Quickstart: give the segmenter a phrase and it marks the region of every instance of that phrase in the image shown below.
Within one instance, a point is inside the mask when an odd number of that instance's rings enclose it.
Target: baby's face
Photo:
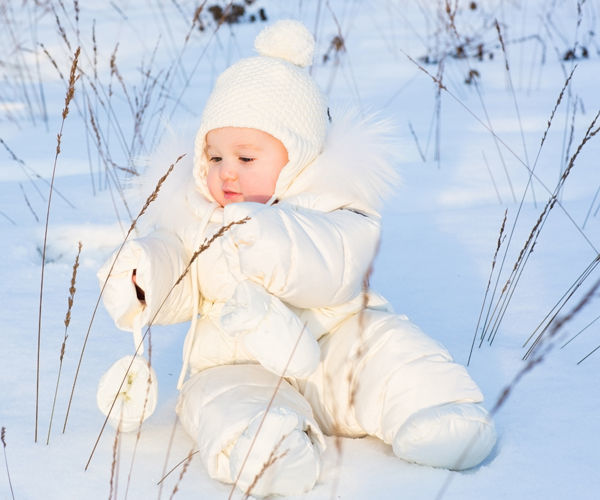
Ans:
[[[224,127],[209,131],[206,136],[206,148],[205,152],[209,166],[207,181],[210,194],[222,206],[236,202],[248,201],[266,203],[273,195],[278,177],[282,169],[288,162],[288,152],[282,143],[271,135],[257,129],[234,127]]]

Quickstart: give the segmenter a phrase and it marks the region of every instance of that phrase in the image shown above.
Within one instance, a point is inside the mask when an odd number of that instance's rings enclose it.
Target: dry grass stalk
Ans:
[[[115,437],[113,443],[112,452],[111,471],[109,485],[109,495],[108,500],[112,500],[113,498],[117,499],[118,481],[119,459],[119,453],[121,438],[120,423],[115,432]],[[121,415],[122,418],[122,412]]]
[[[455,94],[445,86],[442,81],[437,76],[433,75],[423,66],[402,49],[398,50],[413,63],[435,83],[439,89],[443,90],[449,95],[470,115],[492,135],[514,158],[530,172],[532,171],[529,167],[503,139],[497,135],[495,131],[487,124]],[[562,205],[563,204],[557,203],[583,237],[587,239],[579,227]],[[540,178],[533,172],[532,176],[548,194],[552,194],[552,192]],[[588,243],[591,243],[588,238]]]
[[[139,220],[144,214],[149,206],[157,197],[162,186],[176,165],[185,155],[180,155],[173,164],[171,164],[164,175],[160,178],[151,194],[150,194],[142,208],[136,217],[132,222],[128,231],[122,243],[117,252],[111,268],[109,270],[109,276],[112,271],[120,253]],[[63,426],[63,433],[65,432],[74,393],[83,357],[93,322],[108,280],[103,285],[100,292],[93,310],[91,318],[87,329],[74,378],[71,392]]]
[[[188,469],[192,459],[195,453],[197,453],[192,450],[191,449],[183,465],[183,467],[181,471],[177,481],[174,487],[170,497],[170,500],[172,500],[175,495],[179,489],[179,486],[184,476]]]
[[[0,143],[5,149],[14,161],[23,166],[25,166],[25,162],[23,160],[16,156],[16,155],[1,137],[0,139]]]
[[[515,376],[509,384],[503,389],[494,406],[490,411],[491,415],[495,415],[507,400],[511,392],[524,376],[544,360],[547,355],[552,351],[556,344],[555,340],[558,334],[566,324],[570,321],[589,303],[596,294],[600,286],[600,280],[598,280],[586,293],[568,314],[553,321],[548,330],[548,335],[544,342],[537,345],[536,348],[524,366]]]
[[[274,447],[269,456],[261,468],[261,470],[257,473],[253,479],[252,483],[249,485],[244,494],[243,500],[248,500],[259,479],[263,476],[265,472],[279,460],[283,458],[287,455],[290,450],[288,449],[277,455],[276,454],[283,441],[289,434],[286,434],[281,437]]]
[[[526,360],[530,355],[542,339],[544,335],[548,330],[562,309],[573,296],[581,286],[593,272],[600,262],[600,254],[592,260],[592,261],[563,295],[534,331],[529,337],[522,347],[525,347],[539,330],[539,333],[534,341],[522,359]]]
[[[39,218],[37,214],[33,208],[25,191],[23,187],[22,183],[19,183],[19,186],[27,206],[34,217],[37,223],[41,222],[40,221]]]
[[[420,157],[423,162],[425,162],[426,158],[419,143],[418,138],[410,121],[408,123],[409,130],[414,140]]]
[[[574,340],[582,333],[599,320],[600,320],[600,315],[595,318],[595,319],[588,323],[585,327],[581,329],[566,342],[562,345],[561,346],[561,350]],[[578,364],[581,363],[582,359]]]
[[[148,359],[147,364],[149,369],[148,373],[148,377],[146,380],[146,391],[142,411],[138,425],[134,447],[131,460],[130,468],[129,470],[124,498],[126,500],[127,498],[137,451],[141,436],[141,431],[145,413],[148,405],[150,390],[152,382],[152,377],[151,373],[152,367],[152,353],[151,330],[148,330]]]
[[[48,228],[53,188],[58,157],[60,153],[60,148],[64,124],[69,111],[69,106],[74,94],[75,83],[77,79],[76,72],[80,50],[79,46],[75,52],[71,67],[64,107],[62,114],[62,120],[59,132],[57,136],[57,144],[52,173],[50,187],[45,224],[42,257],[40,287],[38,321],[37,344],[36,373],[35,430],[34,436],[35,442],[37,442],[39,411],[39,393],[40,359],[41,338],[42,316],[43,290]]]
[[[523,271],[525,265],[534,249],[535,245],[549,214],[558,201],[558,197],[573,167],[578,156],[581,152],[584,146],[600,131],[600,127],[596,127],[596,123],[600,116],[600,110],[595,116],[585,133],[584,137],[569,161],[567,167],[561,176],[551,196],[545,205],[541,213],[533,227],[514,264],[512,271],[503,288],[494,311],[496,318],[489,332],[488,337],[491,344],[496,335],[503,317],[509,304],[517,284]],[[584,237],[597,254],[598,250],[584,233]]]
[[[0,138],[0,143],[8,153],[13,160],[18,164],[42,200],[46,201],[46,198],[35,183],[32,177],[43,182],[50,187],[50,182],[43,178],[30,167],[28,167],[26,163],[15,154],[2,138]],[[75,208],[74,206],[61,192],[54,188],[53,191],[65,201],[71,208]]]
[[[16,221],[6,214],[5,212],[1,211],[0,210],[0,215],[1,215],[5,218],[12,224],[16,226],[17,225]]]
[[[163,470],[163,475],[157,483],[162,488],[159,491],[159,498],[160,498],[163,484],[165,479],[173,472],[182,465],[188,460],[188,456],[180,461],[172,467],[169,471],[165,473],[166,469],[166,465],[168,460],[168,456],[167,455],[165,462]],[[171,436],[175,435],[174,434],[178,418],[177,416],[174,421],[173,430]],[[190,451],[191,454],[194,455],[200,451],[196,450],[194,451]],[[172,443],[170,441],[170,446]]]
[[[498,253],[504,239],[504,232],[507,218],[507,214],[508,210],[506,208],[504,215],[503,220],[501,225],[496,247],[492,261],[490,273],[478,319],[469,355],[467,362],[467,366],[469,365],[473,351],[474,346],[483,313],[489,292],[492,279],[497,260]],[[493,302],[493,296],[491,300]],[[483,339],[483,333],[482,336]]]
[[[63,26],[62,25],[60,18],[54,7],[55,6],[51,6],[52,11],[54,15],[57,26],[57,28],[61,37],[67,46],[69,51],[71,52],[72,50],[71,45],[69,41],[65,30]],[[64,10],[64,5],[63,8]]]
[[[178,464],[167,473],[167,469],[168,461],[172,447],[177,426],[178,419],[177,414],[174,419],[165,457],[165,460],[163,465],[162,476],[160,480],[156,483],[159,487],[158,497],[159,499],[162,497],[163,483],[167,476],[182,463]]]
[[[356,351],[352,353],[346,379],[349,389],[348,404],[349,408],[354,408],[356,395],[359,388],[358,380],[355,377],[357,367],[364,353],[364,348],[365,340],[364,335],[365,325],[364,314],[368,307],[370,283],[370,279],[374,270],[374,261],[379,251],[381,240],[379,240],[373,257],[366,272],[363,277],[362,286],[362,299],[361,308],[358,314],[358,322],[359,334],[358,345]],[[332,417],[334,424],[334,443],[336,450],[336,474],[332,482],[332,486],[330,494],[331,499],[336,498],[343,458],[343,442],[342,437],[343,433],[339,426],[339,418],[337,405],[332,404]],[[335,402],[335,395],[333,389],[334,385],[329,374],[326,374],[327,384],[330,389],[330,398]]]
[[[268,403],[261,419],[259,423],[255,434],[251,442],[248,450],[243,460],[237,475],[231,489],[227,500],[231,500],[232,498],[250,454],[256,442],[268,413],[273,404],[274,400],[285,377],[285,374],[295,353],[300,340],[301,340],[302,336],[306,331],[306,323],[300,332],[287,360],[283,370],[274,389],[272,396]]]
[[[58,391],[61,375],[68,334],[67,334],[70,323],[72,306],[73,306],[76,289],[76,282],[77,272],[79,265],[79,259],[82,247],[82,243],[78,242],[78,250],[73,267],[69,291],[68,303],[68,307],[64,322],[65,328],[63,341],[61,347],[59,359],[59,366],[53,402],[46,443],[48,446],[50,437]]]
[[[509,234],[507,244],[498,271],[494,289],[482,330],[482,344],[485,333],[488,329],[488,322],[495,314],[500,303],[499,301],[490,317],[491,307],[499,285],[500,279],[508,253],[524,203],[526,194],[529,186],[532,180],[531,174],[528,179],[528,183],[523,192],[518,209]],[[569,87],[575,68],[573,69],[566,79],[561,90],[548,120],[547,125],[542,137],[532,169],[533,172],[536,167],[544,144],[546,140],[547,134],[552,124],[556,112],[563,99],[565,92]]]
[[[513,83],[507,54],[500,26],[497,20],[494,20],[495,26],[500,43],[505,63],[505,68],[511,94],[518,122],[526,166],[529,167],[530,164],[525,140],[520,112]],[[534,169],[528,169],[530,172],[529,180],[528,184],[531,190],[534,203],[536,205],[535,193],[531,179]]]
[[[238,221],[234,221],[223,227],[209,239],[208,239],[195,251],[185,269],[168,291],[149,322],[143,335],[126,370],[120,385],[105,418],[85,467],[86,471],[92,459],[100,439],[105,428],[120,391],[123,386],[136,356],[149,333],[151,327],[175,288],[183,279],[188,273],[191,266],[200,254],[210,247],[213,242],[224,234],[233,226],[246,223],[250,218],[247,217]],[[95,315],[102,294],[120,252],[125,244],[125,240],[117,252],[114,259],[106,280],[102,287],[94,312]],[[88,329],[84,343],[84,347],[90,332],[93,316]],[[138,217],[142,215],[150,202],[147,202]],[[158,193],[158,189],[152,194]],[[133,229],[135,220],[130,231]]]
[[[0,437],[3,447],[5,466],[7,474],[8,481],[11,493],[12,499],[14,500],[15,498],[8,465],[6,447],[7,447],[6,440],[6,429],[4,426],[1,428],[1,432]]]
[[[499,204],[502,205],[503,203],[502,198],[498,189],[495,179],[484,151],[482,149],[482,157],[486,166],[486,168],[490,176],[491,181],[498,199]]]
[[[560,318],[555,319],[550,326],[548,336],[543,343],[537,346],[534,354],[505,387],[501,391],[493,407],[490,411],[490,416],[494,417],[509,398],[512,392],[522,379],[536,367],[542,363],[555,347],[557,343],[557,337],[567,323],[571,321],[580,311],[589,304],[600,288],[600,280],[598,280],[586,293],[568,314]],[[449,472],[445,481],[436,496],[436,499],[441,499],[452,481],[456,477],[455,473]],[[467,446],[463,455],[464,457],[468,453],[470,446]]]

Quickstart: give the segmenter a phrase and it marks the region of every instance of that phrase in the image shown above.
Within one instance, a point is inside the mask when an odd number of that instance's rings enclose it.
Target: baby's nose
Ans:
[[[223,161],[220,171],[220,175],[223,180],[229,180],[236,179],[238,174],[237,173],[237,169],[232,162],[227,162]]]

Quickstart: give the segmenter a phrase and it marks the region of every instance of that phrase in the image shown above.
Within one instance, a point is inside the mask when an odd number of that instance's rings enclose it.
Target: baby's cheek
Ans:
[[[223,206],[222,197],[221,187],[221,183],[219,178],[218,167],[211,167],[208,171],[206,180],[208,189],[211,195],[217,202]]]

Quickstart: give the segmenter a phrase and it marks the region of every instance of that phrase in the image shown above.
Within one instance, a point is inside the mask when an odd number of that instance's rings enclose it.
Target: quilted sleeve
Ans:
[[[181,241],[174,235],[163,230],[146,237],[127,242],[120,252],[116,251],[97,273],[100,287],[104,286],[103,299],[106,308],[118,327],[124,330],[133,331],[134,318],[141,314],[141,324],[169,324],[189,320],[192,316],[193,302],[192,283],[190,273],[186,273],[180,283],[174,285],[183,273],[190,259]],[[137,285],[144,291],[145,300],[139,301],[131,278],[135,268]]]
[[[323,212],[284,205],[266,206],[254,203],[236,203],[225,207],[225,223],[249,217],[248,222],[234,227],[227,236],[224,248],[232,267],[237,268],[242,276],[258,283],[287,303],[300,308],[320,307],[338,305],[356,297],[361,292],[363,281],[375,255],[380,233],[380,223],[378,218],[346,209]]]

